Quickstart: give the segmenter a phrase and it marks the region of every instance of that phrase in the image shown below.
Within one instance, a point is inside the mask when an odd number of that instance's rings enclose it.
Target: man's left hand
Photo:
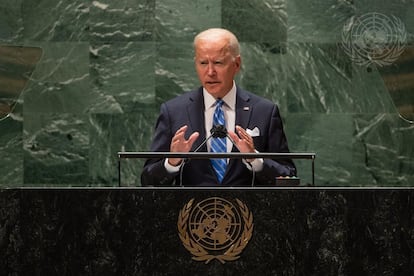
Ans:
[[[242,127],[237,125],[236,128],[237,135],[235,132],[229,131],[228,132],[229,135],[234,142],[236,146],[242,154],[243,153],[255,153],[255,148],[254,144],[253,139]],[[248,162],[251,162],[255,159],[249,159]]]

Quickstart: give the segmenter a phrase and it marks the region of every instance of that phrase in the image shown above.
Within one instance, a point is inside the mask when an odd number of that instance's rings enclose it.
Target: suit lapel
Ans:
[[[239,125],[245,129],[246,129],[250,120],[252,109],[250,98],[248,94],[238,87],[237,88],[236,104],[236,108],[235,113],[236,111],[235,125]],[[237,151],[237,150],[233,145],[233,151]]]
[[[252,108],[249,95],[237,86],[236,102],[235,113],[235,125],[239,125],[245,129],[248,125],[250,119]],[[241,161],[237,159],[230,159],[227,167],[223,182],[224,183],[228,177],[228,172],[233,172],[237,169],[232,167],[237,167],[237,165]],[[238,152],[238,150],[233,144],[232,152]]]
[[[187,107],[187,111],[188,119],[191,125],[192,131],[199,131],[200,134],[198,139],[193,145],[191,151],[195,151],[205,140],[206,136],[205,125],[204,104],[204,100],[202,91],[202,87],[189,96],[189,103]],[[205,162],[204,164],[210,168],[210,172],[213,178],[217,180],[215,172],[209,160],[205,158]],[[196,151],[200,152],[207,152],[207,144],[205,143],[201,148]]]
[[[193,145],[192,150],[196,149],[204,140],[206,136],[204,119],[204,101],[202,91],[202,87],[190,95],[189,99],[189,103],[187,107],[187,112],[188,120],[190,123],[191,132],[198,131],[200,135],[196,142]],[[206,145],[197,151],[207,151]]]
[[[236,115],[235,124],[245,128],[247,127],[250,119],[252,108],[249,95],[242,90],[238,87],[237,86],[236,107],[236,111],[235,109]]]

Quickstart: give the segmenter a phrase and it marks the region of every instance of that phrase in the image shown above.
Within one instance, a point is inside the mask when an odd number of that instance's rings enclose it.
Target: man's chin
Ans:
[[[218,93],[222,90],[221,83],[206,83],[204,87],[211,93],[214,94]]]

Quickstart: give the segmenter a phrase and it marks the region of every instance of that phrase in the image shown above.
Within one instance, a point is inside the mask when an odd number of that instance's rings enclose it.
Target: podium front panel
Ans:
[[[101,275],[260,275],[390,275],[409,275],[413,270],[414,240],[413,191],[409,189],[331,189],[305,188],[225,189],[151,188],[109,189],[20,189],[0,190],[0,261],[1,275]]]

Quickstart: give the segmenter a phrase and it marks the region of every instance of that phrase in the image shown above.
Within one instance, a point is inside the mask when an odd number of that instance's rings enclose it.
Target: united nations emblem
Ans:
[[[381,66],[392,64],[403,52],[407,41],[407,33],[403,22],[398,18],[394,16],[387,16],[381,13],[371,12],[358,17],[351,17],[343,27],[342,36],[342,45],[345,51],[352,61],[359,65],[369,65],[373,64]]]
[[[238,259],[252,236],[253,228],[253,218],[252,214],[244,203],[238,199],[235,199],[235,204],[225,199],[218,197],[210,197],[194,205],[194,197],[180,210],[177,223],[179,236],[185,248],[193,255],[192,259],[199,261],[205,261],[206,264],[215,259],[224,264],[227,261],[233,261]]]

